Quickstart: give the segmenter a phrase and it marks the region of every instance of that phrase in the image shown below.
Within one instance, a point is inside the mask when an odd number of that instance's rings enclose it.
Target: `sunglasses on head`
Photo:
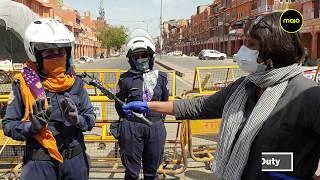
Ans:
[[[268,30],[272,31],[272,25],[268,24],[264,19],[264,16],[261,16],[257,17],[253,23],[251,25],[248,30],[249,33],[253,28],[253,27],[263,29],[270,29]]]

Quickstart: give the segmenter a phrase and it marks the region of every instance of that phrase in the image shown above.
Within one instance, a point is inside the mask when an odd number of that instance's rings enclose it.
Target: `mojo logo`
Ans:
[[[281,28],[285,31],[289,33],[295,33],[302,29],[303,23],[303,18],[302,14],[298,11],[293,9],[291,9],[282,13],[281,17],[280,18],[280,22]]]

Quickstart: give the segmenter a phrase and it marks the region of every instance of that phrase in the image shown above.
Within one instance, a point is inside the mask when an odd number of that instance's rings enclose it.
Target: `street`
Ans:
[[[156,56],[155,68],[161,70],[166,71],[164,70],[168,70],[162,66],[161,66],[156,62],[168,64],[172,67],[177,71],[183,71],[183,77],[177,76],[176,93],[179,97],[184,90],[190,90],[192,87],[194,75],[194,71],[196,67],[219,66],[233,66],[237,64],[231,59],[219,60],[200,60],[196,57],[182,56],[170,56],[162,55],[162,57]],[[126,57],[122,56],[120,57],[116,57],[101,59],[96,60],[94,63],[76,64],[76,68],[79,69],[119,69],[126,70],[130,68],[129,64],[127,61]]]

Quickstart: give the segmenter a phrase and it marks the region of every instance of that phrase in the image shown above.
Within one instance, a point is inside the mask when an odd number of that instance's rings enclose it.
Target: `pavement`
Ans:
[[[224,60],[199,60],[198,57],[192,56],[191,57],[185,56],[162,56],[161,60],[159,56],[158,55],[156,59],[156,64],[166,69],[173,70],[175,70],[177,75],[183,80],[191,84],[193,84],[195,71],[196,67],[200,67],[221,66],[233,66],[238,65],[230,58],[228,58]]]

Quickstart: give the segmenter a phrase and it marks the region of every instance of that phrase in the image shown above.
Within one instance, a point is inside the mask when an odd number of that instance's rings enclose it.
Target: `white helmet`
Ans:
[[[129,63],[132,69],[145,72],[145,71],[152,70],[154,65],[155,53],[155,46],[150,35],[144,30],[142,29],[136,29],[129,35],[127,44],[126,49],[126,56],[129,60]],[[143,51],[147,52],[149,55],[149,57],[148,61],[150,62],[145,61],[144,70],[137,70],[139,69],[137,66],[137,62],[134,62],[132,58],[132,54],[140,52],[144,52]]]
[[[129,35],[127,44],[126,49],[126,55],[128,58],[131,54],[131,53],[135,52],[151,50],[154,55],[155,50],[155,46],[151,37],[145,30],[141,29],[136,29]]]
[[[32,62],[37,62],[37,51],[42,50],[53,48],[59,48],[63,47],[67,48],[67,56],[71,57],[72,47],[75,40],[73,33],[63,24],[55,19],[49,18],[42,18],[35,21],[29,25],[25,32],[24,46],[28,56]]]

